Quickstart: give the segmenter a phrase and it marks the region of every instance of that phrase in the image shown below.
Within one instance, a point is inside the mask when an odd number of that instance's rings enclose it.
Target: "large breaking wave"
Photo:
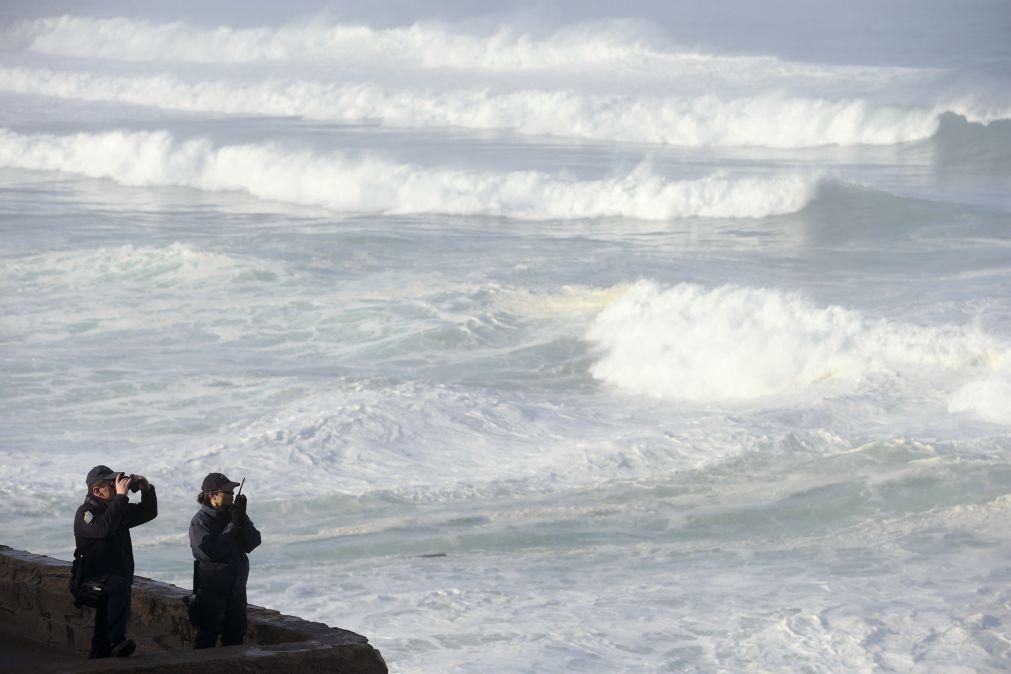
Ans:
[[[822,385],[851,389],[875,375],[909,375],[939,371],[958,372],[974,378],[950,395],[950,410],[970,413],[992,421],[1011,421],[1000,395],[1008,390],[1007,370],[1011,362],[1009,345],[985,333],[956,326],[930,327],[870,318],[856,311],[837,306],[818,307],[800,294],[729,285],[710,289],[689,283],[665,289],[650,281],[640,281],[601,311],[587,336],[600,355],[591,372],[596,378],[633,393],[694,402],[747,401],[782,394],[793,394]]]
[[[536,171],[494,173],[418,166],[371,156],[353,156],[337,152],[325,154],[292,151],[271,145],[246,144],[217,147],[205,140],[176,141],[168,132],[117,132],[63,135],[23,135],[0,129],[0,166],[26,169],[71,172],[95,178],[107,178],[130,186],[181,186],[214,191],[242,191],[261,198],[297,204],[320,206],[342,212],[373,213],[433,213],[498,216],[536,220],[618,217],[658,220],[688,217],[753,218],[800,211],[815,194],[816,179],[798,174],[767,178],[714,175],[694,180],[671,181],[657,174],[646,165],[614,177],[597,180],[567,179]]]

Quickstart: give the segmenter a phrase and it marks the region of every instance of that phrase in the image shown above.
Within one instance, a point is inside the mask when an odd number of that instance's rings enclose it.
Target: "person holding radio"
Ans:
[[[130,614],[131,593],[134,571],[134,561],[130,529],[155,519],[158,513],[156,492],[153,485],[143,476],[123,474],[100,464],[91,469],[86,478],[88,493],[83,504],[77,509],[74,522],[75,548],[70,587],[76,606],[90,606],[96,609],[95,622],[89,658],[131,656],[137,645],[125,636]],[[140,503],[129,503],[128,491],[141,493]]]
[[[220,638],[222,646],[242,645],[246,632],[246,587],[249,571],[248,554],[261,544],[261,536],[246,513],[246,496],[241,494],[241,485],[221,473],[210,473],[204,479],[197,497],[200,508],[191,520],[189,538],[194,561],[194,594],[190,601],[190,620],[197,628],[194,645],[196,649],[214,647]],[[236,486],[240,493],[235,495]]]

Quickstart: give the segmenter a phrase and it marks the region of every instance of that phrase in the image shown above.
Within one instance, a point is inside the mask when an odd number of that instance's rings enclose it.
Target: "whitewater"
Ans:
[[[250,602],[366,634],[395,672],[997,672],[1011,669],[1011,49],[1011,11],[987,0],[952,9],[896,0],[844,9],[824,3],[628,3],[604,9],[564,1],[542,4],[349,3],[341,10],[301,0],[284,13],[264,3],[155,7],[48,0],[0,7],[0,543],[66,559],[73,553],[70,521],[95,463],[148,476],[159,488],[161,515],[133,535],[138,573],[189,587],[192,565],[185,532],[204,473],[246,477],[250,513],[265,541],[251,557]]]

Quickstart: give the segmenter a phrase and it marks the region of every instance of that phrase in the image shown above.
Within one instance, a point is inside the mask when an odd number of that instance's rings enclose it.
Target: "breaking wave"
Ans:
[[[107,178],[129,186],[182,186],[211,191],[241,191],[257,197],[295,204],[322,206],[340,212],[375,213],[432,213],[497,216],[534,220],[622,217],[650,220],[663,220],[687,217],[754,218],[800,211],[815,194],[816,178],[794,174],[770,178],[734,177],[718,174],[695,180],[669,181],[643,165],[625,174],[600,180],[570,180],[535,171],[496,173],[422,167],[369,156],[355,157],[340,153],[318,154],[288,151],[275,146],[250,144],[216,147],[206,140],[176,141],[168,132],[117,132],[64,135],[24,135],[0,129],[0,166],[34,170],[65,171],[96,178]]]
[[[937,371],[991,372],[1008,359],[1008,346],[985,334],[957,327],[931,328],[864,317],[861,313],[836,306],[818,307],[799,294],[728,285],[710,289],[687,283],[666,289],[642,280],[599,313],[586,338],[599,350],[599,359],[592,368],[593,377],[633,393],[686,401],[746,401],[774,395],[792,393],[820,385],[840,384],[850,389],[872,375]],[[963,402],[972,391],[955,395],[952,408],[969,409]]]
[[[937,131],[942,110],[895,106],[877,106],[860,99],[837,100],[770,95],[730,98],[708,95],[693,97],[654,97],[585,94],[575,91],[528,90],[499,94],[483,89],[444,91],[416,91],[384,88],[370,83],[330,84],[306,81],[236,84],[220,81],[189,83],[171,75],[132,77],[0,67],[0,90],[80,100],[128,103],[185,111],[256,115],[291,115],[310,119],[357,123],[368,121],[403,128],[436,128],[507,129],[523,134],[693,146],[760,146],[784,148],[828,145],[893,144],[926,139]]]
[[[819,82],[843,77],[848,84],[870,84],[924,72],[920,69],[861,66],[834,66],[788,61],[766,56],[715,55],[669,49],[636,22],[618,20],[572,24],[539,36],[507,25],[487,34],[470,34],[456,31],[450,26],[430,22],[383,29],[318,19],[271,27],[241,28],[226,26],[204,28],[179,22],[161,23],[123,18],[100,19],[65,15],[20,22],[10,39],[37,53],[84,58],[163,62],[242,63],[291,60],[340,60],[343,64],[372,63],[397,63],[413,68],[442,68],[497,71],[527,71],[557,69],[633,68],[657,77],[680,75],[718,78],[744,84],[771,77],[787,83],[798,78]]]
[[[362,57],[396,57],[423,67],[464,66],[470,68],[519,69],[582,65],[649,55],[653,50],[640,39],[626,39],[627,32],[610,28],[569,28],[543,40],[507,28],[485,36],[457,34],[436,23],[416,23],[402,28],[376,29],[363,25],[335,23],[313,20],[276,27],[236,28],[225,26],[208,29],[177,22],[161,23],[125,18],[98,19],[85,17],[61,16],[23,22],[18,32],[28,40],[30,51],[55,55],[144,61],[221,62],[233,63],[330,58],[358,61]]]

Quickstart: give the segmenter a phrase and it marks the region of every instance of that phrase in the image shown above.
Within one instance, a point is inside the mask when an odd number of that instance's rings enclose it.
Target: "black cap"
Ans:
[[[200,490],[205,493],[211,493],[221,491],[231,491],[240,484],[231,480],[221,473],[209,473],[204,479]]]
[[[86,479],[86,483],[89,488],[101,481],[108,480],[113,480],[122,473],[115,471],[104,465],[99,465],[92,468],[88,473]]]

